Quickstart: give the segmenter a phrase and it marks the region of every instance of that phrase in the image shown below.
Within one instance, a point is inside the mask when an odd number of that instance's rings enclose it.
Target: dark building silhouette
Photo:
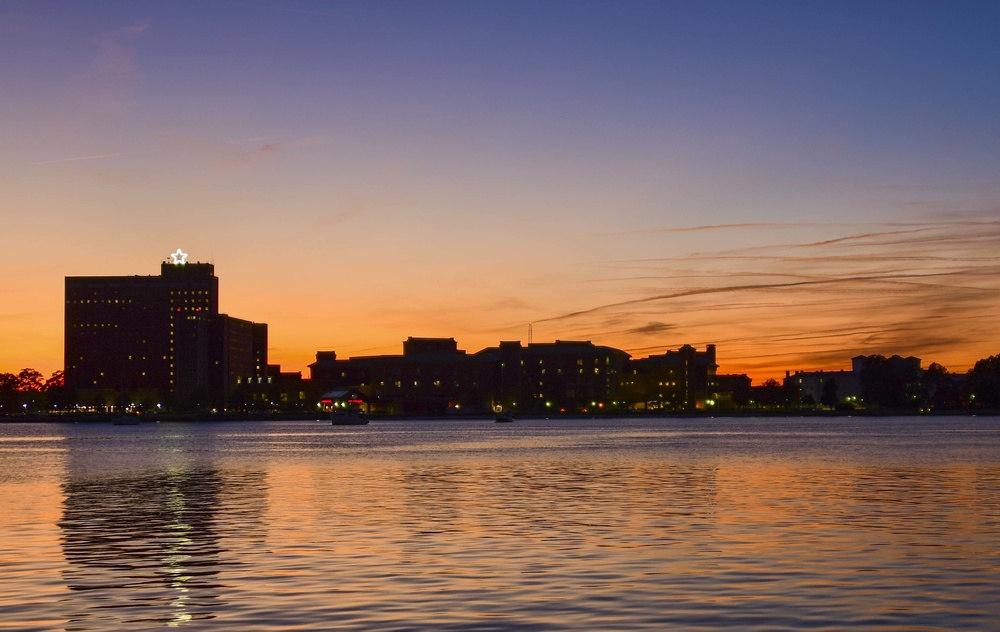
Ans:
[[[367,410],[381,414],[408,414],[413,415],[479,413],[489,411],[489,401],[492,396],[493,369],[485,359],[467,355],[465,351],[457,349],[457,342],[452,338],[421,338],[409,337],[403,344],[403,354],[355,357],[348,360],[338,360],[334,351],[321,351],[316,354],[317,360],[309,366],[311,379],[316,389],[325,390],[358,387],[365,393]]]
[[[752,379],[746,374],[717,374],[714,377],[713,399],[717,410],[735,410],[746,406],[750,403]]]
[[[491,361],[498,376],[494,381],[494,401],[506,411],[530,413],[565,412],[589,412],[617,410],[628,407],[621,394],[622,380],[630,357],[625,351],[605,346],[598,346],[589,341],[556,341],[552,343],[530,343],[523,347],[520,342],[501,342],[498,347],[484,349],[476,356]]]
[[[797,371],[787,373],[784,382],[787,386],[790,382],[800,391],[803,401],[821,404],[824,400],[824,392],[836,398],[836,404],[847,403],[854,404],[861,395],[860,370],[819,370],[817,371]]]
[[[713,394],[716,390],[715,376],[718,365],[716,361],[716,346],[709,344],[704,352],[700,352],[690,345],[684,345],[678,350],[631,361],[629,380],[629,395],[639,408],[650,410],[691,411],[704,407],[706,402],[713,399]]]
[[[859,400],[863,399],[863,379],[865,371],[872,357],[882,358],[886,367],[896,374],[907,377],[906,382],[917,382],[924,373],[921,367],[921,359],[913,356],[905,357],[894,355],[890,357],[859,355],[851,358],[852,368],[848,370],[827,370],[786,372],[785,384],[791,384],[798,388],[804,401],[819,404],[823,402],[825,391],[831,395],[835,394],[837,404],[847,403],[853,405],[860,404]]]
[[[65,277],[65,340],[64,353],[66,385],[76,391],[80,404],[117,404],[121,401],[160,403],[172,401],[189,405],[225,405],[240,385],[250,381],[260,381],[266,374],[267,326],[218,313],[218,282],[212,263],[162,263],[160,276]]]
[[[454,338],[410,338],[403,343],[403,354],[338,359],[334,351],[317,351],[315,362],[309,365],[313,392],[320,393],[356,388],[364,395],[364,405],[369,412],[385,414],[480,414],[498,411],[531,414],[586,413],[650,409],[680,411],[702,407],[715,396],[715,346],[700,353],[690,346],[642,360],[631,360],[628,352],[586,341],[561,341],[523,345],[518,341],[505,341],[471,355],[459,349]]]

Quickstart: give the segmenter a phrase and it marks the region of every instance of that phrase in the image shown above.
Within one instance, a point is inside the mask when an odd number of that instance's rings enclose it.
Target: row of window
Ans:
[[[576,366],[585,366],[585,359],[579,357],[576,361]],[[604,359],[604,363],[607,365],[611,365],[611,357],[607,355]],[[600,358],[593,358],[593,364],[596,365],[600,364]],[[544,365],[544,359],[538,359],[538,365]],[[526,362],[523,358],[520,362],[520,366],[525,366]],[[563,363],[563,360],[557,360],[556,363]],[[502,364],[501,366],[506,366]]]
[[[67,299],[65,304],[132,304],[135,302],[131,299],[83,299],[77,300]]]
[[[248,377],[244,378],[238,375],[236,380],[237,384],[244,384],[242,383],[251,384],[264,384],[264,378],[260,377]],[[273,377],[266,377],[266,383],[271,384],[273,381]]]

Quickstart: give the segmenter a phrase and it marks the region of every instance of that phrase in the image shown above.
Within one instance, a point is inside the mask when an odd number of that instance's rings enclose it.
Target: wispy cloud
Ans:
[[[603,275],[583,281],[601,285],[595,296],[621,298],[535,319],[557,334],[606,332],[609,314],[621,325],[616,337],[629,352],[644,354],[690,344],[719,343],[723,370],[744,371],[761,377],[778,375],[783,369],[843,367],[858,353],[903,353],[961,367],[998,350],[988,345],[1000,344],[1000,322],[995,318],[1000,302],[1000,222],[986,216],[945,221],[854,225],[855,231],[820,241],[805,240],[710,250],[658,258],[594,262]],[[803,223],[785,229],[769,224],[774,238],[802,233]],[[676,232],[726,230],[760,224],[691,227]],[[662,337],[661,346],[650,345],[650,334]],[[670,323],[659,331],[646,324]],[[980,354],[968,351],[982,345]]]
[[[227,171],[248,169],[265,161],[281,156],[294,149],[327,143],[329,139],[319,136],[312,136],[281,140],[276,137],[263,137],[233,140],[224,140],[199,137],[174,135],[168,139],[169,144],[176,150],[203,161],[210,167]]]
[[[192,157],[198,159],[211,168],[227,171],[246,169],[283,155],[292,149],[327,142],[323,137],[306,137],[288,140],[280,140],[275,136],[266,136],[232,140],[209,139],[178,135],[162,136],[150,140],[153,147],[144,149],[96,153],[58,158],[53,158],[31,162],[31,166],[41,166],[91,162],[131,156],[147,155],[156,153],[186,157],[185,164],[189,164]]]
[[[156,149],[117,152],[73,157],[38,161],[31,163],[33,165],[45,165],[86,161],[97,160],[109,158],[147,154],[156,152]]]

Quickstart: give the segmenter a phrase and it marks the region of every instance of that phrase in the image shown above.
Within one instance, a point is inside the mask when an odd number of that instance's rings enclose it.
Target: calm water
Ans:
[[[1000,420],[992,418],[890,419],[766,419],[527,421],[501,425],[480,421],[373,422],[366,427],[335,427],[323,422],[107,424],[0,424],[0,630],[144,630],[165,627],[247,630],[383,630],[733,629],[1000,630]]]

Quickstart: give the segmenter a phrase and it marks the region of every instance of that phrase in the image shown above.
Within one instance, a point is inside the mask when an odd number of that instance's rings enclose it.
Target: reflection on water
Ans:
[[[19,630],[90,630],[177,627],[246,630],[366,630],[743,629],[990,630],[1000,615],[1000,422],[990,419],[886,420],[752,420],[524,421],[502,427],[486,422],[375,422],[359,430],[315,423],[169,424],[134,427],[0,427],[0,459],[32,467],[0,479],[3,572],[0,576],[0,619]]]
[[[62,550],[69,565],[64,572],[66,584],[73,596],[67,599],[68,630],[105,629],[119,622],[149,625],[166,624],[173,626],[210,617],[225,605],[216,603],[225,588],[219,574],[239,561],[225,558],[219,531],[248,526],[242,537],[251,537],[258,530],[264,508],[263,474],[249,472],[230,477],[213,470],[174,470],[137,477],[125,477],[67,482],[62,486],[65,497],[63,518],[58,523],[63,532]]]

